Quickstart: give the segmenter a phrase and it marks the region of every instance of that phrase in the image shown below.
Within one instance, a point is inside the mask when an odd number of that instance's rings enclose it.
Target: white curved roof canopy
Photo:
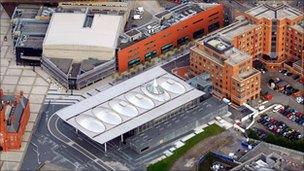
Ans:
[[[162,102],[170,100],[171,97],[170,96],[161,86],[160,87],[155,79],[154,81],[153,81],[142,86],[141,87],[142,92],[149,97],[158,101]]]
[[[78,103],[60,110],[56,112],[57,115],[69,124],[79,130],[93,140],[101,144],[113,139],[127,132],[164,115],[204,95],[202,91],[197,90],[183,81],[167,72],[159,66],[133,77],[120,84],[115,85],[101,92]],[[143,106],[143,101],[138,99],[145,99],[138,95],[136,101],[130,100],[130,96],[134,98],[134,94],[140,94],[153,101],[154,108],[147,110],[137,106]],[[118,123],[118,120],[111,118],[116,116],[116,113],[123,121],[116,125],[110,126],[106,123],[106,119],[110,119],[112,123]],[[102,107],[111,111],[109,116],[104,116]],[[146,89],[147,83],[153,86],[154,83],[154,87],[150,87],[151,93]],[[186,89],[184,93],[183,88],[177,87],[181,84]],[[171,79],[179,84],[171,83],[170,79]],[[183,92],[180,94],[172,93],[174,92]],[[148,108],[148,106],[145,102],[145,107]],[[95,108],[101,108],[101,109],[92,110]],[[103,131],[100,134],[95,132]],[[115,113],[113,116],[111,112]],[[88,118],[84,120],[83,117]],[[104,130],[104,125],[106,130]]]
[[[160,86],[167,91],[172,92],[170,93],[180,94],[184,93],[186,90],[186,89],[182,84],[171,78],[163,77],[161,78],[159,78]]]
[[[106,108],[101,107],[97,107],[93,109],[92,108],[92,112],[95,117],[100,120],[104,122],[109,124],[116,125],[120,124],[122,121],[122,120],[118,114],[111,110]]]
[[[148,110],[153,108],[155,105],[153,101],[146,96],[140,93],[136,92],[130,92],[125,95],[125,96],[128,101],[135,106],[141,108]]]
[[[112,100],[108,102],[110,103],[109,104],[112,109],[116,112],[122,115],[129,117],[133,117],[139,114],[138,110],[132,105],[123,100]]]
[[[75,119],[78,124],[83,128],[89,131],[96,133],[101,133],[105,131],[105,127],[103,123],[97,119],[91,116],[87,115],[78,115]]]

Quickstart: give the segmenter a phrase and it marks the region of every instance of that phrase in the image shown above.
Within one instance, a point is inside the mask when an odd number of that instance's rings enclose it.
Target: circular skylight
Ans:
[[[146,87],[147,91],[152,94],[159,95],[163,94],[165,93],[162,87],[159,86],[155,78],[154,81],[147,84]]]
[[[150,109],[151,109],[155,106],[153,101],[146,96],[140,93],[134,92],[130,92],[125,95],[126,98],[129,102],[137,107],[149,110]]]
[[[159,79],[160,83],[160,86],[167,91],[177,94],[181,94],[185,92],[186,90],[186,88],[180,83],[175,80],[174,80],[170,78],[163,77]]]
[[[146,84],[141,87],[142,92],[149,97],[158,101],[164,102],[165,101],[170,100],[170,95],[160,86],[158,84],[156,80],[155,80],[151,82]]]
[[[91,116],[87,115],[80,115],[75,118],[75,119],[78,124],[85,129],[92,132],[97,133],[101,133],[105,131],[105,127],[103,123],[97,119]]]
[[[133,117],[137,115],[138,115],[138,110],[134,106],[130,104],[125,101],[121,100],[111,100],[109,103],[109,104],[114,111],[125,116],[132,117]]]
[[[94,116],[100,120],[109,124],[116,125],[121,123],[122,121],[122,120],[118,114],[111,110],[106,108],[101,107],[97,107],[93,109],[92,110],[92,114],[93,112]]]

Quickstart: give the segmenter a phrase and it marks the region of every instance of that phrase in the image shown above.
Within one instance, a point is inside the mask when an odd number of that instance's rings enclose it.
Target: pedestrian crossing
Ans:
[[[108,84],[101,87],[95,88],[90,89],[90,90],[85,92],[76,90],[72,91],[60,91],[56,86],[52,86],[48,91],[45,99],[44,104],[64,105],[71,105],[79,102],[83,100],[93,96],[106,89],[112,86]]]

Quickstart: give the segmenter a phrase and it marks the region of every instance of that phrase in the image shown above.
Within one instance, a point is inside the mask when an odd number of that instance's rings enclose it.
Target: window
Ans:
[[[154,51],[147,53],[145,56],[145,60],[148,60],[154,58],[156,55],[157,54],[156,51]]]
[[[173,48],[173,44],[166,44],[168,45],[164,45],[161,49],[161,52],[164,53],[169,51]]]
[[[194,24],[198,23],[204,20],[205,19],[200,19],[194,22],[192,23]]]
[[[198,30],[193,33],[193,37],[194,39],[201,38],[204,34],[204,29],[199,29],[201,30]]]
[[[208,16],[209,18],[218,14],[220,12],[215,12],[217,13],[214,13]]]
[[[128,67],[132,67],[136,65],[140,64],[140,60],[141,59],[137,58],[135,59],[134,59],[128,62]]]

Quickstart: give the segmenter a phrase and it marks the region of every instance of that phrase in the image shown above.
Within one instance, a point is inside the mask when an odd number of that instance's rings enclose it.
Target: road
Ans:
[[[48,129],[53,136],[67,145],[71,148],[79,152],[81,155],[86,157],[93,161],[99,166],[100,166],[101,170],[114,170],[113,168],[107,165],[98,157],[90,152],[86,149],[81,146],[68,137],[67,134],[63,134],[58,128],[58,122],[60,122],[59,117],[55,114],[53,114],[48,121],[48,125],[47,123]],[[104,151],[105,150],[101,151],[104,152]],[[63,129],[66,130],[68,129]],[[101,150],[100,148],[99,150]]]
[[[20,170],[36,170],[42,164],[47,161],[58,165],[68,169],[74,170],[78,169],[93,170],[114,170],[110,168],[100,160],[95,160],[94,156],[88,153],[84,149],[80,148],[75,144],[68,138],[58,132],[49,132],[47,128],[52,128],[52,130],[56,130],[58,125],[47,124],[56,119],[53,113],[59,109],[60,109],[66,106],[60,105],[44,105],[44,110],[42,110],[41,117],[36,128],[36,131],[33,135],[31,142],[27,151],[22,165]]]

